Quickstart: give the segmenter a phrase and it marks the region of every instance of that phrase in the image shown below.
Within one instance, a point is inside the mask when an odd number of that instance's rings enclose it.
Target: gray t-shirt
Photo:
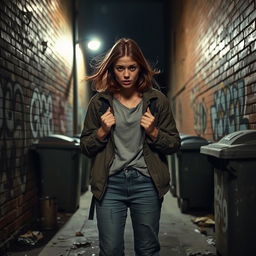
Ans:
[[[128,108],[122,104],[116,99],[114,97],[113,102],[113,106],[116,123],[114,129],[115,155],[113,162],[110,167],[109,176],[123,169],[128,167],[132,167],[136,169],[146,176],[150,176],[144,159],[143,152],[143,144],[145,137],[145,132],[143,128],[140,124],[140,122],[142,115],[142,100],[135,108]]]

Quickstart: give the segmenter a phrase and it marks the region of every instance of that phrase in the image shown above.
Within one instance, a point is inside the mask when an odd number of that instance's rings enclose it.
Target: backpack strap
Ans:
[[[108,100],[104,99],[105,98],[100,98],[101,104],[100,109],[99,107],[99,112],[100,116],[104,114],[107,110],[110,105],[109,104]]]
[[[157,108],[157,98],[153,98],[150,102],[149,107],[150,111],[152,114],[154,116],[158,109]]]
[[[93,220],[94,218],[95,204],[95,200],[96,200],[94,196],[92,196],[91,201],[89,212],[88,220],[89,218],[89,220]]]

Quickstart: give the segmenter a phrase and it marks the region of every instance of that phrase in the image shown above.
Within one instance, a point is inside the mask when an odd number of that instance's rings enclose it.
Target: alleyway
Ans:
[[[94,256],[98,255],[97,222],[87,220],[91,192],[81,195],[80,207],[74,214],[60,213],[58,231],[43,231],[43,237],[37,245],[23,247],[17,242],[17,238],[29,230],[38,230],[41,216],[39,199],[48,196],[57,198],[56,192],[64,193],[68,187],[57,189],[65,179],[62,167],[56,165],[58,161],[66,166],[65,157],[56,157],[48,151],[47,162],[52,166],[44,170],[42,156],[32,153],[39,141],[52,135],[68,136],[71,141],[81,133],[89,102],[93,94],[91,82],[84,78],[93,72],[92,66],[97,66],[97,59],[109,49],[118,38],[129,37],[138,42],[153,69],[161,72],[154,77],[160,89],[167,97],[180,135],[197,136],[209,142],[217,143],[225,137],[229,136],[225,143],[220,143],[228,153],[220,156],[221,148],[213,146],[218,152],[208,163],[215,165],[215,178],[210,179],[215,190],[214,194],[216,231],[211,227],[206,227],[205,234],[190,220],[196,216],[204,216],[209,213],[181,214],[175,199],[170,192],[166,196],[163,206],[160,230],[161,256],[216,256],[216,246],[221,256],[251,256],[256,249],[254,241],[256,222],[254,215],[255,209],[256,188],[254,180],[255,171],[256,119],[256,0],[232,0],[228,1],[192,0],[52,0],[39,1],[31,0],[2,0],[0,7],[0,256],[68,256],[83,255]],[[133,256],[133,247],[131,223],[128,218],[126,230],[126,256]],[[206,172],[193,175],[195,182],[213,190],[204,180]],[[89,47],[92,38],[100,39],[101,47],[98,52]],[[188,166],[193,166],[192,160],[202,168],[202,162],[191,154]],[[49,171],[57,176],[47,182],[41,176]],[[44,190],[43,186],[54,185],[54,194]],[[192,185],[192,191],[199,192],[198,185]],[[199,193],[198,198],[203,198],[207,193]],[[246,136],[248,131],[253,131],[252,137]],[[184,187],[191,185],[190,179]],[[171,170],[177,169],[175,163]],[[237,145],[242,145],[243,151]],[[49,156],[54,158],[49,162]],[[217,241],[215,245],[214,233]]]
[[[176,198],[174,198],[169,192],[165,197],[162,213],[160,231],[160,235],[159,235],[162,248],[160,256],[182,256],[205,255],[215,255],[215,247],[207,242],[207,240],[211,240],[213,233],[211,228],[208,229],[208,235],[206,236],[195,231],[199,229],[191,220],[193,216],[188,214],[181,214],[177,206]],[[80,255],[89,256],[98,255],[98,241],[97,237],[96,220],[88,221],[87,216],[91,193],[87,192],[81,196],[80,207],[64,226],[43,249],[40,253],[39,256],[54,256],[67,255],[71,256]],[[125,234],[126,236],[126,256],[132,256],[133,252],[132,233],[131,224],[128,217]],[[31,256],[38,255],[29,250],[25,252],[13,253],[8,254],[11,256]],[[74,243],[85,245],[75,249],[71,249]],[[83,233],[85,237],[76,237],[75,234],[80,231]],[[92,243],[87,248],[88,243]]]

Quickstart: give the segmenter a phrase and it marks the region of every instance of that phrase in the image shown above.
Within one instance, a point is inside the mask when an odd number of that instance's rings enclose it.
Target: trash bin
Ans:
[[[81,180],[81,167],[80,146],[73,138],[62,135],[54,134],[47,137],[41,138],[38,143],[33,145],[33,147],[39,156],[40,176],[40,187],[41,197],[55,197],[58,209],[68,212],[74,212],[79,207]]]
[[[81,152],[81,185],[81,192],[83,192],[88,191],[89,187],[89,183],[90,167],[90,159]],[[79,145],[80,143],[80,134],[78,134],[74,136],[74,137]]]
[[[256,245],[255,241],[256,219],[255,220],[256,205],[256,130],[245,130],[232,133],[224,137],[217,143],[210,144],[206,146],[201,147],[201,153],[209,156],[209,159],[214,167],[214,203],[215,219],[216,247],[217,251],[223,256],[256,255]]]
[[[171,155],[167,155],[168,166],[170,175],[170,191],[175,198],[176,196],[176,183],[175,166],[175,155],[173,154]]]
[[[175,158],[176,160],[175,154],[177,153],[175,153],[171,155],[167,155],[168,166],[170,175],[170,191],[175,198],[177,196],[176,187],[176,165]],[[184,134],[180,134],[180,135],[181,140],[184,136],[189,136],[191,135]]]
[[[182,135],[181,138],[181,146],[180,151],[175,154],[176,185],[176,189],[178,204],[182,213],[186,213],[190,209],[192,208],[209,209],[213,208],[213,192],[214,188],[213,181],[213,174],[212,167],[205,155],[200,154],[200,147],[209,144],[207,140],[199,136],[187,135]]]

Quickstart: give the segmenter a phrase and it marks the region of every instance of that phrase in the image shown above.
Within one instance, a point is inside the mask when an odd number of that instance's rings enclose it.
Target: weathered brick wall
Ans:
[[[225,135],[237,130],[256,128],[256,56],[255,49],[256,31],[255,27],[256,17],[256,0],[229,0],[225,1],[219,0],[183,0],[172,11],[173,18],[172,27],[172,32],[171,79],[171,87],[170,96],[173,100],[177,123],[181,132],[191,134],[197,134],[216,141]]]
[[[35,211],[38,200],[38,191],[37,170],[31,167],[28,148],[41,137],[53,133],[59,133],[67,135],[73,135],[73,126],[72,122],[73,110],[73,97],[72,64],[73,58],[72,33],[71,0],[44,0],[40,1],[32,0],[3,0],[0,7],[0,130],[0,246],[16,233],[35,216]],[[79,93],[84,94],[84,88],[80,88]]]

